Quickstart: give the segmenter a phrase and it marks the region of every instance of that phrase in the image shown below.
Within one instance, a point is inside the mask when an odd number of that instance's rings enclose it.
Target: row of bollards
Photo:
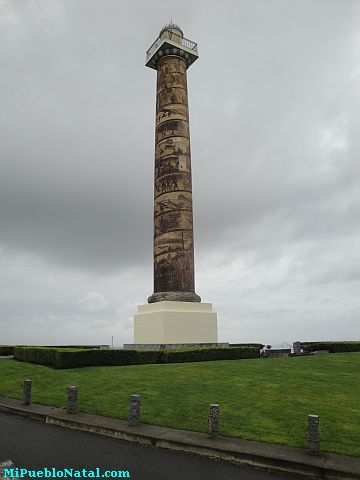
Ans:
[[[311,455],[320,455],[320,424],[318,415],[308,415],[308,453]],[[208,419],[208,437],[211,439],[215,439],[219,433],[219,416],[220,408],[219,404],[210,404]],[[140,422],[140,395],[131,395],[130,400],[128,422],[128,426],[137,426]],[[78,386],[69,386],[67,389],[67,414],[74,414],[78,412],[77,404],[78,404]],[[32,380],[26,379],[28,380],[24,380],[23,393],[23,405],[31,405],[31,398]]]

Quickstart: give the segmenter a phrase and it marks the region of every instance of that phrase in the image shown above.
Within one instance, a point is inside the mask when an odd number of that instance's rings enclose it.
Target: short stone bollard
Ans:
[[[311,455],[320,455],[320,423],[318,415],[308,415],[308,453]]]
[[[208,420],[208,437],[211,439],[216,438],[219,432],[219,404],[210,404]]]
[[[139,424],[140,420],[140,395],[132,395],[130,396],[129,417],[128,424],[131,426],[135,426]]]
[[[302,353],[301,350],[301,342],[299,341],[295,341],[297,342],[293,342],[293,348],[294,354],[300,355]]]
[[[14,464],[12,461],[8,460],[0,463],[0,480],[10,480],[11,477],[5,476],[5,470],[13,469],[14,468]]]
[[[69,414],[73,414],[77,413],[78,409],[77,403],[78,401],[78,387],[76,386],[69,386],[67,389],[67,393],[68,397],[67,402],[67,413]]]
[[[30,405],[31,403],[32,380],[28,379],[26,379],[25,381],[24,379],[23,390],[23,404],[26,405]]]

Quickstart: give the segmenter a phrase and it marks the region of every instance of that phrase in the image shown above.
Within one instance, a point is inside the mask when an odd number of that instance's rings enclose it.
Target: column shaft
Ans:
[[[157,67],[157,91],[156,114],[155,151],[154,219],[154,294],[148,299],[149,303],[163,300],[194,301],[200,302],[200,298],[195,293],[194,270],[192,191],[190,141],[188,107],[186,63],[182,58],[175,56],[166,56],[159,60]]]

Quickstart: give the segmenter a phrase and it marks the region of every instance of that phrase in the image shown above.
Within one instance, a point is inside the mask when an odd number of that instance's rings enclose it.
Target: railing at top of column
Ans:
[[[172,31],[165,29],[161,34],[155,41],[151,46],[146,53],[146,61],[150,58],[160,45],[162,40],[166,38],[175,42],[184,47],[197,53],[197,44],[189,39],[184,38]]]

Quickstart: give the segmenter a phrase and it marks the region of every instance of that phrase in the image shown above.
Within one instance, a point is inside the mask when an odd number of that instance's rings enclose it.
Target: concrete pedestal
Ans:
[[[217,314],[212,311],[212,304],[206,303],[183,302],[171,301],[164,301],[142,305],[138,306],[138,312],[134,318],[134,344],[188,344],[217,343]]]

